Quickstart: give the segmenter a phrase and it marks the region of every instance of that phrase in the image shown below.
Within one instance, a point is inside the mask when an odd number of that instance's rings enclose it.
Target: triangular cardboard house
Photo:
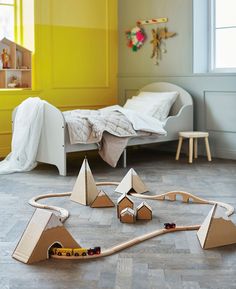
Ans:
[[[120,218],[120,214],[122,210],[128,207],[132,209],[134,208],[134,203],[130,197],[126,194],[125,193],[123,194],[118,198],[117,203],[117,217]]]
[[[113,202],[105,192],[101,190],[95,199],[90,206],[90,207],[95,208],[114,207],[116,205]]]
[[[142,181],[138,175],[133,168],[131,168],[122,180],[118,186],[115,190],[116,192],[123,193],[127,193],[127,194],[132,190],[139,194],[141,194],[148,191],[148,189],[144,183]]]
[[[136,219],[135,211],[132,209],[128,207],[128,208],[123,209],[120,214],[120,221],[123,223],[134,223]]]
[[[136,216],[137,220],[151,220],[152,218],[152,208],[145,202],[143,202],[137,207],[136,212]]]
[[[225,219],[222,217],[216,217],[217,211],[217,204],[215,204],[204,221],[197,233],[198,238],[203,249],[207,249],[236,243],[236,227],[234,223],[230,220],[229,219]]]
[[[98,191],[91,171],[88,162],[86,158],[85,158],[82,165],[78,176],[70,197],[71,200],[84,205],[89,205],[94,201],[98,194]]]
[[[71,248],[75,248],[80,247],[55,214],[49,211],[41,209],[36,209],[23,234],[13,253],[12,257],[24,263],[28,264],[48,259],[50,249],[54,246]]]

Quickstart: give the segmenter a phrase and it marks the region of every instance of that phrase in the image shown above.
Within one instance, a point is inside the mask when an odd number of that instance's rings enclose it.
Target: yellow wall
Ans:
[[[78,108],[98,108],[117,103],[117,0],[35,0],[35,14],[33,20],[32,13],[31,0],[22,0],[23,6],[23,13],[25,21],[23,21],[24,32],[22,36],[23,45],[34,50],[33,61],[34,65],[33,82],[33,91],[24,90],[18,91],[0,91],[0,156],[4,156],[10,151],[11,131],[11,115],[12,109],[29,96],[39,96],[48,101],[62,110],[68,110]],[[32,23],[34,20],[34,41],[32,41]],[[27,18],[27,14],[32,16]]]

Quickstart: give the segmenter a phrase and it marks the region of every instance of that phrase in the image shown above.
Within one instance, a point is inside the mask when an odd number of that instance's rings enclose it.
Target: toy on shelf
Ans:
[[[56,215],[46,210],[40,209],[36,209],[21,238],[14,251],[12,257],[24,263],[28,264],[48,259],[50,254],[51,247],[60,247],[73,248],[73,247],[80,248],[79,244],[75,241],[71,235],[60,221]]]
[[[129,208],[133,209],[134,205],[134,203],[131,198],[130,199],[128,195],[124,193],[125,194],[123,194],[118,198],[117,203],[117,216],[119,219],[121,211],[124,209],[129,207]]]
[[[9,63],[10,57],[8,53],[6,48],[5,48],[2,50],[1,57],[3,69],[7,69],[10,68]]]
[[[200,242],[202,248],[205,249],[213,248],[222,246],[236,243],[236,226],[231,220],[223,218],[224,217],[216,217],[218,207],[216,203],[204,221],[197,233],[198,238]]]
[[[123,223],[135,223],[136,219],[136,215],[134,210],[128,207],[124,209],[123,209],[120,214],[120,221]]]
[[[102,208],[109,207],[113,207],[116,205],[113,202],[105,192],[101,190],[95,199],[90,205],[91,208]]]
[[[164,228],[167,229],[175,229],[176,228],[176,224],[174,223],[164,223]]]
[[[122,180],[118,186],[115,190],[116,192],[123,193],[127,193],[127,194],[131,191],[133,191],[139,194],[141,194],[148,191],[148,189],[133,168],[131,168]]]
[[[20,85],[19,81],[16,76],[12,76],[10,82],[9,84],[8,82],[8,87],[11,88],[21,87],[20,86]]]
[[[71,200],[84,205],[90,205],[94,201],[98,194],[98,191],[90,168],[87,159],[85,158],[82,165],[78,176],[70,197]]]
[[[137,207],[136,212],[136,216],[137,220],[151,220],[152,218],[152,208],[145,202],[143,202]]]

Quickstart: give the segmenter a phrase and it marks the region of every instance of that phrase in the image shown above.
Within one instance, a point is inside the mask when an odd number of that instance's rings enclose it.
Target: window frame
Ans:
[[[22,0],[14,0],[12,4],[8,3],[0,3],[0,6],[8,6],[13,7],[14,13],[14,37],[13,41],[16,42],[21,43],[22,41],[22,28],[21,30],[22,24]]]
[[[208,49],[209,47],[208,56],[208,62],[209,72],[212,73],[236,73],[236,67],[229,67],[231,68],[224,67],[220,68],[216,68],[216,42],[216,8],[215,1],[217,0],[209,0],[209,40]],[[231,26],[227,27],[230,28],[230,27]]]

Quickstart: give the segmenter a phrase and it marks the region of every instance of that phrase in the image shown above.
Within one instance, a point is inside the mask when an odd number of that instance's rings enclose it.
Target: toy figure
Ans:
[[[10,58],[8,53],[7,52],[6,48],[4,48],[2,52],[1,57],[2,61],[3,69],[5,69],[9,68],[9,60]]]

